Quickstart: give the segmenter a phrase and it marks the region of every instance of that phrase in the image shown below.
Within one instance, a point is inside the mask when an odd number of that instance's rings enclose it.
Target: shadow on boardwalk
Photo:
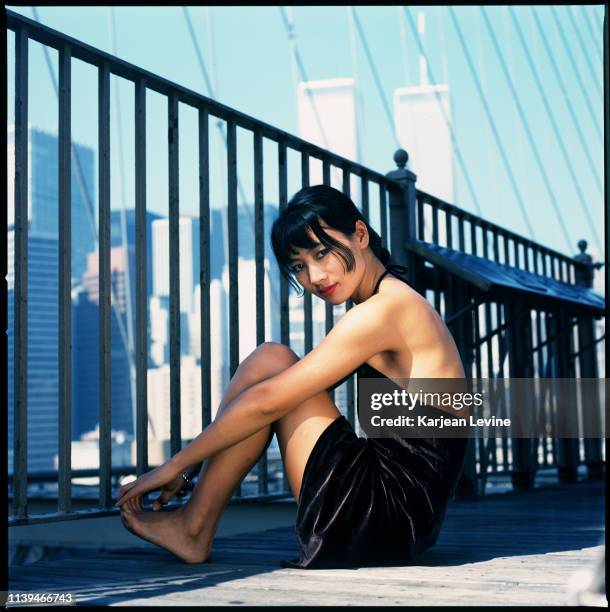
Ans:
[[[418,603],[425,605],[507,604],[561,605],[566,603],[566,585],[574,572],[599,554],[604,532],[604,481],[585,480],[574,484],[543,487],[526,492],[491,495],[478,501],[457,500],[451,503],[437,544],[412,565],[341,570],[297,570],[280,567],[280,560],[296,558],[297,552],[293,528],[282,528],[215,539],[209,563],[188,566],[161,549],[123,549],[108,553],[96,553],[87,558],[66,559],[15,567],[10,570],[10,591],[73,592],[77,603],[103,605],[115,604],[192,605],[288,605],[293,604],[350,605],[400,605]]]

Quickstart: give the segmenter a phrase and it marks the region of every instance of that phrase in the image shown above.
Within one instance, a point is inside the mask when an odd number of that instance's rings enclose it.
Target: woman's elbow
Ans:
[[[260,408],[260,412],[265,418],[274,417],[273,421],[276,420],[277,415],[277,411],[275,407],[271,402],[264,401]]]

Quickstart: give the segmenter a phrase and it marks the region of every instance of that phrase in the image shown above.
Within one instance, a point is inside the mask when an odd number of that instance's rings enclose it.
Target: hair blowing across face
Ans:
[[[350,249],[327,234],[321,226],[321,222],[325,225],[348,236],[354,235],[356,221],[360,220],[366,225],[369,235],[369,246],[376,257],[385,265],[390,261],[390,252],[382,246],[381,238],[364,217],[350,198],[335,188],[325,185],[317,185],[304,188],[298,191],[287,204],[273,224],[271,232],[272,247],[282,274],[298,291],[301,287],[295,280],[289,265],[291,256],[296,254],[295,248],[311,249],[315,244],[307,230],[312,231],[319,241],[336,254],[343,262],[347,271],[353,271],[355,264],[355,259]]]

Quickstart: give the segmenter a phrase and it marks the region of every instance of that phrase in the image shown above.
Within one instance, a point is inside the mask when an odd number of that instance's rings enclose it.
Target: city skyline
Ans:
[[[49,301],[56,302],[57,290],[53,289],[52,279],[57,276],[56,253],[52,238],[57,232],[57,201],[49,194],[57,193],[57,135],[53,131],[53,115],[57,105],[53,95],[44,96],[44,79],[48,79],[49,75],[39,53],[39,46],[33,44],[31,53],[32,71],[31,78],[35,78],[40,94],[32,97],[32,112],[34,117],[29,131],[29,166],[32,172],[28,207],[30,220],[30,253],[32,263],[41,257],[44,261],[40,268],[30,273],[30,282],[35,282],[31,293],[31,308],[43,308],[37,305]],[[125,330],[119,331],[121,316],[112,324],[113,352],[119,355],[130,342],[133,345],[134,302],[135,302],[135,269],[133,268],[133,237],[135,235],[133,206],[133,152],[132,105],[128,102],[130,94],[123,81],[113,77],[112,147],[111,168],[112,203],[111,241],[113,248],[122,248],[117,246],[127,240],[127,258],[131,263],[121,270],[116,269],[116,276],[112,277],[116,300],[113,301],[113,317],[117,312],[122,313]],[[97,142],[92,142],[89,146],[81,143],[89,140],[89,128],[83,128],[82,108],[93,108],[84,102],[88,94],[83,89],[92,73],[74,61],[73,109],[74,109],[74,131],[73,132],[74,158],[78,161],[79,172],[72,172],[73,217],[72,257],[73,288],[76,294],[74,303],[76,308],[82,298],[84,283],[79,283],[79,279],[84,279],[84,255],[93,255],[91,259],[95,260],[96,248],[90,249],[95,238],[95,228],[97,224],[97,182],[95,176],[97,172],[96,154]],[[226,270],[226,193],[223,192],[226,184],[226,166],[223,159],[222,126],[220,130],[215,129],[216,120],[209,120],[211,150],[211,222],[216,228],[221,227],[220,233],[216,229],[211,232],[211,293],[214,295],[213,306],[214,328],[221,341],[214,347],[221,367],[217,367],[219,379],[214,384],[214,402],[217,403],[219,390],[228,382],[228,279]],[[315,74],[316,79],[303,81],[293,72],[292,95],[297,98],[306,88],[313,89],[316,82],[319,86],[325,82],[341,83],[350,89],[354,112],[346,113],[347,127],[342,136],[327,144],[332,151],[337,151],[380,171],[392,170],[392,165],[389,161],[393,152],[391,135],[386,134],[384,159],[388,160],[383,167],[380,161],[382,158],[378,139],[375,147],[370,146],[371,121],[379,125],[379,118],[370,113],[371,97],[365,93],[363,69],[354,70],[352,78]],[[416,79],[405,78],[408,87],[385,88],[398,96],[398,92],[414,91],[419,87],[429,87],[429,94],[434,87],[438,93],[444,85],[447,89],[447,104],[450,99],[452,112],[456,116],[450,121],[458,136],[461,129],[460,120],[464,120],[464,98],[461,98],[455,80],[439,78],[439,74],[448,75],[446,70],[439,71],[439,58],[429,63],[425,61],[422,64],[423,54],[426,46],[430,52],[431,27],[425,28],[426,18],[421,17],[425,12],[434,23],[434,16],[439,14],[427,9],[417,13],[419,40],[424,48],[419,50],[419,86]],[[238,243],[240,252],[239,277],[241,310],[244,306],[243,294],[249,295],[253,285],[246,280],[252,280],[252,266],[243,265],[254,257],[244,256],[244,252],[252,253],[253,217],[251,213],[253,204],[252,172],[247,156],[238,162],[239,183],[238,218]],[[180,219],[197,219],[196,211],[198,207],[197,180],[193,180],[197,156],[193,136],[197,131],[192,129],[195,116],[191,109],[182,108],[180,111]],[[183,251],[181,238],[181,344],[191,354],[195,346],[193,330],[198,328],[193,316],[197,315],[197,277],[199,255],[196,250],[198,232],[193,229],[189,248],[190,254]],[[166,133],[162,128],[149,134],[148,162],[153,171],[148,173],[147,205],[149,213],[154,213],[166,229],[168,193],[167,193],[167,164],[164,155],[167,153]],[[269,254],[268,233],[271,219],[277,214],[275,162],[269,163],[267,160],[274,160],[274,150],[270,142],[265,143],[265,224],[266,256],[265,259],[271,269],[276,264]],[[594,181],[584,182],[583,193],[586,197],[571,200],[572,208],[562,207],[561,215],[565,215],[565,220],[573,233],[574,251],[567,254],[574,255],[576,251],[576,241],[584,236],[576,233],[586,227],[582,210],[575,205],[579,203],[586,207],[594,206],[598,199],[594,194]],[[532,175],[527,180],[517,178],[528,202],[536,202],[536,207],[530,206],[527,208],[533,219],[537,219],[536,230],[547,231],[554,218],[547,209],[546,216],[541,216],[541,203],[548,202],[548,193],[545,194],[540,180],[536,186],[532,186]],[[538,140],[546,161],[555,172],[553,176],[554,187],[561,189],[561,198],[567,197],[572,188],[569,187],[569,174],[563,170],[557,147],[549,153],[549,143],[552,141],[552,132],[547,133]],[[113,364],[113,372],[120,372],[122,382],[113,379],[113,389],[124,396],[130,396],[126,401],[133,415],[133,366],[125,354],[123,360]],[[510,143],[514,153],[518,150],[520,154],[510,158],[511,172],[514,172],[516,178],[519,173],[524,176],[524,167],[537,168],[531,159],[526,163],[527,133],[515,132],[513,141],[504,134],[504,144]],[[502,165],[496,160],[493,164],[491,153],[495,151],[495,145],[488,142],[484,148],[488,153],[485,158],[480,158],[478,168],[475,163],[467,164],[468,171],[475,173],[486,167],[488,171],[477,179],[477,189],[489,180],[502,178]],[[252,313],[244,313],[240,310],[240,360],[252,344],[253,330]],[[147,309],[153,296],[155,266],[153,264],[153,231],[151,226],[147,228],[147,284],[148,285]],[[465,203],[464,210],[474,209],[477,200],[466,198],[465,177],[456,170],[455,185],[457,204]],[[159,320],[148,319],[151,325],[154,323],[159,329],[168,324],[166,315],[161,313],[168,311],[168,303],[161,298],[167,297],[167,291],[160,292],[155,303],[155,315]],[[506,34],[511,26],[512,13],[489,10],[492,21],[497,28],[502,23],[504,28],[502,41],[505,43],[512,38]],[[149,124],[155,124],[160,117],[162,125],[165,118],[163,105],[159,103],[158,96],[149,94],[147,102],[150,112]],[[592,137],[586,141],[592,143],[590,147],[595,163],[599,163],[600,149],[595,143],[594,123],[589,123],[588,114],[581,114],[587,119],[581,125],[583,133]],[[531,15],[519,8],[514,9],[524,20],[534,33],[539,15],[547,15],[549,19],[555,14],[531,7]],[[497,211],[489,209],[489,200],[483,202],[485,215],[507,228],[520,217],[513,197],[508,218],[510,223],[502,223],[493,217]],[[300,187],[299,165],[293,160],[288,162],[288,192],[290,195]],[[590,172],[580,157],[580,148],[575,140],[570,148],[574,156],[574,167],[580,180]],[[413,143],[421,139],[421,135],[409,135],[401,142],[411,154],[410,164],[421,164],[421,160],[416,160],[419,149]],[[90,338],[89,349],[95,351],[95,333],[90,325],[97,324],[97,310],[89,310],[88,314],[83,315],[88,321]],[[51,337],[48,333],[52,327],[31,327],[29,341],[34,342],[43,337]],[[33,360],[29,373],[32,381],[44,379],[52,382],[57,375],[49,369],[50,374],[37,378],[36,368],[40,366]],[[477,30],[479,57],[478,64],[481,65],[483,44],[481,34],[486,13],[484,12],[477,17],[480,30]],[[299,131],[304,138],[322,145],[325,135],[300,128]],[[113,416],[113,422],[133,431],[133,416],[127,418],[129,411],[117,419],[117,415]],[[268,286],[269,302],[266,310],[268,316],[274,304],[278,303],[277,287]],[[538,46],[532,52],[539,62],[546,55],[543,53],[546,49],[543,37],[536,39]],[[272,317],[269,323],[269,337],[279,339],[278,317]],[[158,368],[167,365],[167,333],[164,347],[159,349]],[[251,146],[244,134],[238,134],[238,150],[240,155]],[[524,100],[532,100],[536,91],[531,82],[529,88],[525,87],[519,90]],[[57,334],[44,346],[49,356],[57,352]],[[458,20],[464,28],[471,25],[467,12],[456,11],[459,15]],[[301,343],[302,329],[292,326],[290,337]],[[316,318],[315,336],[320,334],[322,315],[319,314],[319,307],[314,312]],[[596,274],[596,290],[603,292],[604,275]],[[595,78],[588,81],[592,100],[596,105]],[[558,20],[553,43],[558,50],[558,37],[562,30]],[[514,128],[520,125],[517,110],[519,105],[514,101]],[[11,198],[12,181],[9,178],[9,226],[12,212]],[[242,104],[245,112],[254,112],[256,105],[248,106],[251,103],[247,100]],[[588,236],[589,252],[596,254],[595,240]],[[482,135],[475,129],[470,132],[474,141],[482,142]],[[54,390],[46,395],[50,407],[57,399]],[[484,70],[481,71],[482,87],[485,87],[485,78],[492,79],[492,75]],[[86,419],[75,428],[82,433],[95,421],[85,425]],[[563,252],[567,249],[556,245],[558,232],[555,230],[551,240],[556,242],[554,248]],[[290,300],[293,314],[303,305],[294,303],[292,294]],[[12,95],[11,62],[9,61],[9,97]],[[555,84],[549,91],[555,91],[554,104],[561,99]],[[157,256],[164,260],[164,274],[168,274],[167,260],[158,251]],[[399,111],[395,109],[394,126],[400,126]],[[10,125],[8,126],[9,135],[9,176],[11,170]],[[402,128],[396,127],[394,137],[403,138]],[[40,98],[48,99],[49,103],[43,110],[40,106]],[[421,187],[425,187],[425,177],[429,172],[421,171]],[[340,187],[340,180],[331,172],[334,186]],[[45,309],[45,316],[53,320],[53,309]],[[96,378],[94,369],[81,379]],[[509,123],[507,120],[500,122],[499,129],[504,130]],[[37,274],[45,274],[44,282],[36,282]],[[493,100],[493,87],[486,89],[491,102]],[[494,203],[506,202],[504,192]],[[464,132],[459,140],[459,146],[465,147]],[[511,55],[506,60],[516,66],[515,57]],[[595,219],[600,212],[596,207],[591,211]],[[559,11],[565,21],[571,13]],[[517,21],[512,37],[519,32],[519,22]],[[129,284],[132,293],[129,297],[124,293]],[[11,33],[9,36],[9,57],[12,51]],[[73,324],[73,333],[84,330]],[[286,110],[283,111],[283,121],[289,121]],[[418,52],[409,51],[409,57],[417,57]],[[328,127],[328,117],[322,112],[324,122]],[[448,141],[447,129],[443,135],[443,142]],[[315,176],[316,169],[312,163],[311,176]],[[36,126],[36,121],[41,121],[45,129]],[[525,235],[528,233],[523,228],[515,230]],[[315,114],[310,112],[308,121],[311,123]],[[435,100],[430,96],[431,108],[434,108]],[[13,106],[9,102],[9,121]],[[362,125],[362,118],[366,117],[366,129]],[[39,156],[41,151],[47,151],[45,158]],[[354,199],[357,200],[357,191],[352,189]],[[46,172],[39,172],[38,168],[45,166]],[[296,133],[294,117],[290,120]],[[52,414],[53,408],[48,408],[46,415]],[[265,119],[264,112],[255,116]],[[456,19],[452,12],[445,16]],[[374,197],[372,199],[373,215],[375,206]],[[37,358],[36,350],[29,353]],[[160,272],[161,264],[157,264],[156,269]],[[126,315],[131,308],[131,319]],[[537,117],[536,112],[530,111],[533,117]],[[415,38],[408,44],[419,42]],[[486,125],[481,119],[479,127]],[[73,323],[80,320],[75,315]],[[37,403],[29,401],[33,408]],[[574,101],[575,109],[580,105]],[[359,13],[366,12],[358,7]],[[556,105],[553,108],[560,115]],[[383,118],[383,112],[376,113]],[[75,350],[73,356],[76,358],[78,354]],[[488,191],[497,195],[500,192]],[[288,54],[294,63],[294,57]],[[346,143],[346,149],[340,149]],[[79,346],[77,337],[75,346]],[[595,171],[595,164],[590,170]],[[540,239],[543,244],[550,244]],[[302,96],[301,101],[308,99]],[[446,151],[451,155],[453,150]],[[298,111],[293,109],[297,117]],[[91,414],[96,412],[93,407]],[[115,342],[120,335],[120,341]],[[587,70],[582,71],[586,76]],[[533,194],[538,193],[537,199]],[[405,21],[403,27],[409,23]],[[214,240],[220,238],[215,244]]]
[[[57,358],[58,342],[57,288],[58,284],[57,163],[52,161],[57,152],[58,137],[31,127],[29,152],[31,157],[29,216],[29,259],[28,410],[34,418],[29,420],[28,464],[31,472],[57,468],[59,377]],[[135,416],[135,365],[128,355],[133,350],[135,319],[135,209],[113,210],[110,214],[110,269],[112,293],[111,326],[111,418],[113,454],[124,462],[134,460],[133,450],[126,453],[123,446],[133,444]],[[96,247],[83,255],[82,242],[72,241],[72,268],[83,272],[72,278],[72,432],[74,469],[92,467],[92,445],[99,427],[99,254]],[[159,279],[170,274],[167,265],[168,252],[163,252],[161,236],[168,236],[168,220],[146,211],[146,255],[148,339],[148,408],[151,461],[163,461],[169,449],[169,295]],[[181,383],[182,435],[192,439],[201,429],[201,375],[199,305],[199,219],[184,214],[180,217],[181,319]],[[227,211],[211,210],[210,249],[212,328],[212,398],[216,407],[229,380],[228,353],[229,334],[227,313],[229,284],[226,260]],[[254,296],[254,233],[241,231],[238,268],[240,292],[240,347],[242,358],[255,347],[256,338],[251,309],[244,308]],[[265,243],[266,293],[266,325],[268,339],[279,340],[279,323],[273,313],[273,302],[279,301],[278,266],[270,258],[270,241]],[[95,199],[82,198],[77,192],[72,202],[72,236],[89,236],[89,246],[95,241],[85,207]],[[13,343],[14,228],[11,223],[8,230],[9,332],[9,374],[12,370]],[[9,375],[9,449],[13,448],[13,380]],[[245,205],[238,209],[238,225],[243,229],[253,218],[253,206]],[[80,152],[88,162],[84,172],[90,185],[95,153],[85,147]],[[268,229],[278,212],[273,205],[264,204],[264,221]],[[293,342],[302,342],[302,324],[291,331]],[[314,314],[316,332],[321,333],[323,314]],[[303,304],[292,302],[291,310],[300,309]],[[51,163],[43,164],[35,160],[51,159]],[[12,452],[8,466],[12,471]]]

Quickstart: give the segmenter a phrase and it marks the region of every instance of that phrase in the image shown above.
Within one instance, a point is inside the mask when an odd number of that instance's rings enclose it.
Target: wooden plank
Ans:
[[[569,487],[563,485],[516,494],[499,495],[475,502],[455,501],[449,505],[446,519],[436,545],[427,550],[417,562],[406,566],[321,570],[303,570],[279,567],[279,560],[297,557],[294,527],[283,527],[256,533],[216,538],[209,563],[191,565],[182,563],[170,553],[159,548],[136,548],[99,554],[90,559],[66,559],[42,562],[33,565],[10,568],[11,590],[61,590],[74,592],[78,603],[131,605],[284,605],[296,602],[302,605],[396,605],[416,601],[431,605],[518,605],[567,605],[568,597],[565,587],[574,572],[591,563],[601,554],[604,525],[603,483],[584,483]]]
[[[558,589],[548,594],[546,584],[531,585],[531,588],[515,588],[514,584],[500,581],[490,584],[483,581],[479,584],[464,582],[427,581],[419,583],[415,581],[402,579],[397,583],[382,580],[375,582],[375,590],[370,589],[370,583],[359,574],[357,580],[353,580],[355,569],[350,575],[351,580],[340,580],[337,575],[328,576],[320,585],[320,577],[325,571],[333,574],[334,570],[312,570],[295,574],[291,581],[283,581],[279,575],[249,576],[217,585],[211,585],[204,590],[184,584],[181,589],[166,594],[151,593],[151,598],[128,599],[131,605],[145,603],[153,598],[155,604],[172,602],[184,605],[191,601],[207,605],[214,602],[259,604],[263,602],[268,605],[278,605],[295,602],[304,603],[342,604],[353,603],[355,599],[360,603],[385,603],[418,600],[433,603],[450,600],[454,603],[480,601],[483,595],[487,603],[519,602],[543,604],[550,601],[555,604],[565,603],[565,597]],[[146,591],[148,585],[138,585],[139,595]]]
[[[479,567],[466,574],[453,575],[453,580],[436,572],[438,568],[428,568],[431,574],[418,576],[413,572],[419,568],[402,568],[395,577],[389,576],[390,568],[365,568],[357,570],[283,570],[250,575],[251,568],[234,567],[224,576],[215,575],[190,579],[162,576],[153,578],[144,574],[137,584],[122,586],[112,582],[108,585],[98,583],[88,588],[77,587],[73,589],[78,603],[110,601],[133,605],[150,602],[160,605],[171,603],[186,605],[191,601],[203,604],[241,602],[256,606],[264,595],[267,605],[284,605],[289,602],[328,604],[370,603],[371,583],[376,584],[374,600],[387,605],[406,597],[432,604],[447,603],[450,597],[453,603],[524,603],[546,605],[566,604],[560,577],[555,581],[527,580],[533,573],[525,570],[522,580],[510,580],[501,577],[475,580],[482,575]],[[540,575],[546,575],[541,566]],[[141,598],[148,592],[149,597]],[[243,577],[235,576],[241,572]]]

